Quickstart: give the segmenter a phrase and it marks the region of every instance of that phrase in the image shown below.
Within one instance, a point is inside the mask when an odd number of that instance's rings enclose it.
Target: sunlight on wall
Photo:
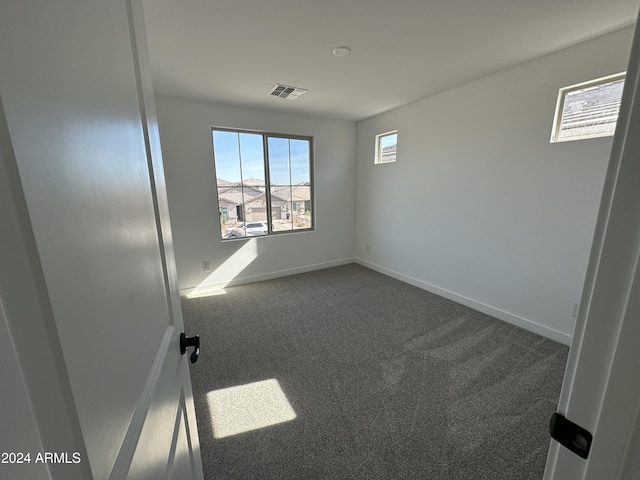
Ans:
[[[267,380],[213,391],[207,393],[207,399],[211,418],[214,437],[218,439],[294,420],[297,416],[290,404],[276,379]]]
[[[257,238],[253,238],[248,241],[205,279],[188,294],[186,298],[194,298],[227,293],[223,289],[251,263],[258,257]]]

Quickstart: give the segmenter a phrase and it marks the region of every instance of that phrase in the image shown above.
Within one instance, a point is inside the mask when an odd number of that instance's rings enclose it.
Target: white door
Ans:
[[[637,479],[640,471],[638,448],[640,444],[640,331],[640,152],[640,38],[636,29],[622,104],[608,170],[581,304],[558,409],[565,417],[591,432],[594,438],[588,458],[584,460],[552,440],[544,480],[608,480]]]
[[[11,282],[0,282],[0,291],[38,426],[43,452],[32,451],[32,463],[37,453],[67,454],[47,463],[51,478],[140,479],[203,479],[189,373],[188,355],[181,355],[179,341],[182,325],[160,149],[150,79],[141,3],[137,0],[44,0],[0,1],[0,95],[4,120],[0,124],[3,168],[8,172],[1,189],[10,190],[15,207],[5,218],[16,216],[16,235],[23,239],[22,246],[32,279],[29,289],[11,292]],[[19,313],[36,302],[43,322]],[[19,258],[1,275],[20,277]],[[49,403],[40,385],[51,383]],[[2,432],[3,440],[10,442],[11,432]]]

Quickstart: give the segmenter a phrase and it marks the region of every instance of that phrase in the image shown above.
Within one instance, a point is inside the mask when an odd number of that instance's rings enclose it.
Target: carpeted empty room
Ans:
[[[556,407],[568,352],[567,347],[363,267],[354,264],[226,289],[225,294],[182,300],[187,331],[200,334],[202,347],[200,359],[191,369],[205,479],[328,479],[541,480],[549,444],[548,421]]]

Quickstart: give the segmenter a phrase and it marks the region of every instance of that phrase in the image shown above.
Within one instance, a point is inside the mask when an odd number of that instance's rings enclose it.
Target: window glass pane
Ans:
[[[288,186],[271,186],[271,197],[272,225],[273,231],[285,231],[293,229],[293,217],[291,207],[291,186],[287,185]]]
[[[273,137],[268,137],[269,161],[269,165],[270,181],[271,185],[290,185],[290,162],[289,139]]]
[[[310,175],[310,144],[309,140],[293,139],[290,142],[291,183],[295,185],[303,183],[310,184],[311,180]]]
[[[246,236],[246,223],[242,222],[239,223],[228,230],[228,238],[241,238]]]
[[[291,199],[293,218],[293,229],[301,229],[312,228],[312,216],[311,187],[303,185],[294,185],[292,188],[292,194]]]
[[[250,187],[246,186],[243,188],[244,202],[244,209],[246,214],[245,218],[246,222],[267,221],[267,207],[266,198],[263,187]]]
[[[305,139],[290,139],[271,137],[268,139],[271,194],[272,223],[273,231],[281,231],[312,228],[311,211],[311,174],[310,141]]]
[[[241,174],[240,163],[239,136],[237,132],[213,131],[214,152],[215,168],[218,186],[222,186],[233,183],[240,184],[242,180]]]
[[[240,158],[242,170],[242,180],[244,185],[255,186],[265,186],[264,156],[263,147],[263,137],[259,134],[255,134],[241,133],[239,137],[240,147]]]
[[[235,218],[230,218],[230,213],[234,213],[236,212],[231,212],[227,206],[223,206],[225,207],[220,207],[219,217],[220,223],[221,235],[223,239],[226,236],[237,222],[236,222]]]
[[[262,236],[268,234],[268,227],[266,222],[250,222],[252,223],[247,223],[244,230],[245,236],[249,237],[254,236]]]
[[[396,133],[388,135],[381,137],[380,142],[380,152],[381,154],[380,163],[396,162],[397,140],[397,135]]]
[[[593,138],[614,135],[624,86],[624,75],[616,75],[602,79],[561,89],[559,95],[559,104],[555,119],[551,142],[574,140],[585,138]]]
[[[559,135],[560,139],[598,134],[613,134],[615,129],[625,80],[619,80],[607,84],[566,93]]]
[[[220,211],[220,222],[222,238],[232,238],[238,236],[234,230],[241,229],[246,217],[244,209],[244,203],[243,188],[236,185],[229,187],[227,186],[218,188],[218,200]]]

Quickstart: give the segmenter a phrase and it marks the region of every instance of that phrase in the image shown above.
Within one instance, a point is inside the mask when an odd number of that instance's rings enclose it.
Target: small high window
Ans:
[[[612,136],[615,131],[622,95],[625,77],[625,72],[618,74],[570,86],[560,89],[557,102],[551,139],[551,143],[608,136]]]
[[[396,162],[397,146],[397,130],[376,135],[375,164],[380,164]]]

